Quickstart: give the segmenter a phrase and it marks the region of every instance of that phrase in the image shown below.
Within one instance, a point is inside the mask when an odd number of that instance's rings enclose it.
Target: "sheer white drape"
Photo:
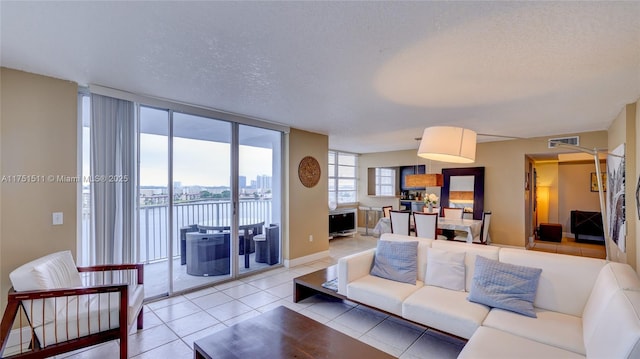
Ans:
[[[91,163],[92,225],[90,259],[90,264],[108,264],[131,263],[137,259],[135,241],[135,200],[136,146],[135,106],[133,102],[92,94],[91,99],[91,122],[90,126],[91,146]]]

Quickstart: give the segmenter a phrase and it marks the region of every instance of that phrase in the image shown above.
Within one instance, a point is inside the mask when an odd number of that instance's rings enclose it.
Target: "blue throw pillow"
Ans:
[[[374,259],[374,265],[369,274],[376,276],[392,280],[411,284],[415,285],[417,278],[417,253],[418,241],[393,241],[379,240]]]
[[[470,301],[514,312],[535,318],[537,317],[533,307],[533,303],[536,295],[539,280],[542,270],[538,268],[534,268],[504,263],[486,258],[478,255],[476,258],[473,280],[469,294],[468,299]]]

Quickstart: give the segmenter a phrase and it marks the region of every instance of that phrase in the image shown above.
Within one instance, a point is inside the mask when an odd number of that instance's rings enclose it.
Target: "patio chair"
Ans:
[[[259,234],[253,237],[253,241],[255,242],[255,261],[258,263],[265,263],[269,265],[277,264],[279,261],[279,226],[276,224],[272,224],[264,228],[264,234]]]
[[[198,232],[199,230],[198,225],[196,224],[192,224],[192,225],[181,227],[179,231],[180,231],[180,261],[181,265],[186,265],[186,253],[187,249],[186,240],[186,234],[190,232]]]
[[[44,358],[116,339],[120,341],[120,359],[127,358],[127,342],[129,330],[135,323],[138,329],[142,329],[143,323],[142,303],[144,298],[143,264],[104,265],[88,267],[76,267],[70,251],[63,251],[44,256],[21,266],[9,274],[12,285],[8,295],[8,301],[0,326],[0,351],[3,357],[16,358]],[[8,348],[10,333],[17,344]]]

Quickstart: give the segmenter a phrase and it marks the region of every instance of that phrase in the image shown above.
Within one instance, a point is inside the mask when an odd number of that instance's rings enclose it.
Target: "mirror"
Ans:
[[[449,207],[464,208],[466,213],[472,213],[472,218],[482,220],[484,189],[484,167],[474,167],[472,168],[464,168],[442,169],[443,179],[443,186],[441,196],[441,203]]]
[[[474,181],[475,177],[471,175],[465,176],[451,176],[450,181],[449,200],[448,207],[459,208],[463,208],[465,213],[473,213],[474,193]]]

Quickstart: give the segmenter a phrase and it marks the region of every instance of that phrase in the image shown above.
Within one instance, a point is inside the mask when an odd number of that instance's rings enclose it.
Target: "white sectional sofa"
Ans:
[[[433,240],[385,233],[379,240],[398,241],[418,241],[417,267],[417,280],[415,285],[382,278],[370,274],[376,249],[368,250],[340,259],[338,263],[338,292],[352,300],[406,319],[469,340],[458,358],[640,358],[640,280],[634,270],[628,265],[597,259],[439,240]],[[506,263],[542,269],[533,305],[537,318],[530,317],[468,301],[477,255]],[[465,291],[457,291],[424,284],[429,247],[451,252],[464,252]]]

